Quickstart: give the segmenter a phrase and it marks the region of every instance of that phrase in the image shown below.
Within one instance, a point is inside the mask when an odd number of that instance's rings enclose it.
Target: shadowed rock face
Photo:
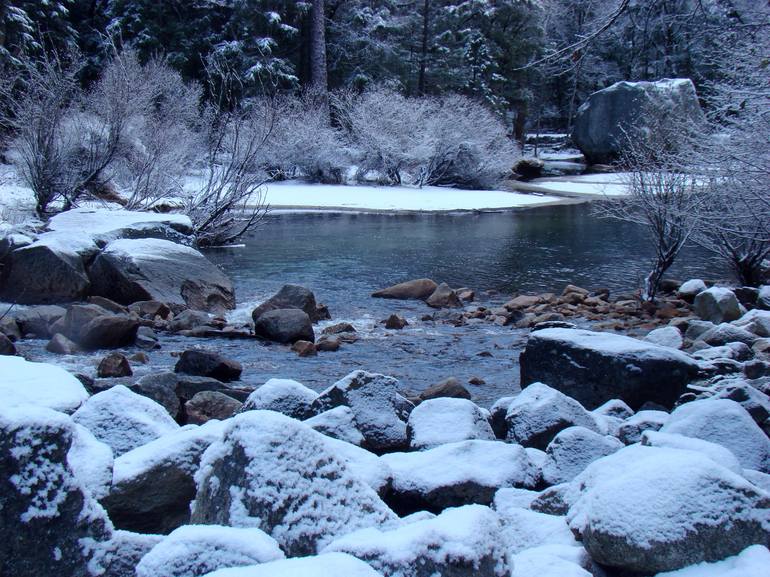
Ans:
[[[263,314],[270,311],[281,309],[299,309],[305,312],[310,318],[313,323],[328,318],[328,313],[323,309],[319,308],[314,295],[312,291],[304,287],[296,285],[284,285],[279,292],[257,307],[252,312],[252,319],[256,323]]]
[[[156,300],[167,304],[175,309],[186,308],[220,313],[235,306],[235,298],[232,283],[218,268],[197,251],[188,247],[160,239],[145,239],[141,240],[120,240],[110,243],[97,257],[89,270],[93,294],[104,296],[122,304],[130,304],[137,301]]]
[[[612,334],[570,329],[546,329],[533,332],[520,359],[522,388],[534,382],[543,382],[575,399],[591,410],[612,399],[620,399],[637,411],[645,402],[650,401],[670,408],[698,372],[698,364],[684,353],[631,338]]]
[[[626,140],[644,138],[644,133],[650,122],[645,117],[657,112],[676,122],[701,122],[704,118],[694,86],[689,79],[666,79],[655,82],[620,82],[592,94],[577,112],[572,139],[590,163],[610,163],[621,155]]]

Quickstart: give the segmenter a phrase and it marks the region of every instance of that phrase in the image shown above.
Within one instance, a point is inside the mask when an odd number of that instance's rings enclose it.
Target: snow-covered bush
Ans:
[[[494,186],[511,167],[516,157],[516,148],[507,136],[504,124],[480,103],[461,95],[409,98],[390,88],[381,87],[368,90],[361,94],[339,93],[332,99],[335,111],[348,136],[358,164],[358,177],[362,178],[373,172],[390,184],[410,183],[421,185],[454,185],[475,188],[488,188]]]
[[[267,168],[273,178],[285,178],[304,177],[315,182],[338,183],[342,181],[345,169],[349,164],[349,159],[341,131],[331,125],[327,107],[320,96],[310,91],[297,97],[286,96],[277,100],[278,114],[270,141]]]

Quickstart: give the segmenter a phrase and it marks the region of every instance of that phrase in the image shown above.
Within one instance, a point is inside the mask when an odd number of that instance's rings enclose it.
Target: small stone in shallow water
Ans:
[[[101,360],[97,369],[97,375],[101,378],[113,378],[133,375],[133,371],[127,358],[122,353],[112,352]]]

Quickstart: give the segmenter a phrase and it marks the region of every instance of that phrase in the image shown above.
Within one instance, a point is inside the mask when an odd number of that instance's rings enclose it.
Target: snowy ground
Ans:
[[[538,194],[500,191],[473,191],[449,188],[433,187],[416,188],[412,187],[392,187],[337,185],[322,185],[302,183],[297,181],[269,184],[266,198],[267,202],[273,209],[340,209],[345,210],[409,212],[495,210],[537,206],[564,202],[557,197]]]
[[[542,194],[572,197],[585,197],[594,198],[623,196],[628,194],[627,181],[628,173],[601,173],[576,176],[553,177],[537,179],[527,182],[516,182],[515,186],[517,190],[529,192],[537,192]]]

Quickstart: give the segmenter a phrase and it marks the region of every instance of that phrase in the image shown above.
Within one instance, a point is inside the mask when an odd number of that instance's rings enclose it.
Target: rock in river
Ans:
[[[697,363],[683,352],[620,335],[572,329],[546,329],[532,333],[521,356],[521,381],[523,388],[534,382],[544,382],[579,401],[590,410],[612,399],[621,399],[636,411],[648,400],[670,408],[684,391],[686,385],[696,377],[699,368]]]
[[[375,292],[371,295],[376,298],[382,298],[402,300],[424,300],[431,296],[438,286],[433,280],[425,278],[402,282],[392,286]]]

